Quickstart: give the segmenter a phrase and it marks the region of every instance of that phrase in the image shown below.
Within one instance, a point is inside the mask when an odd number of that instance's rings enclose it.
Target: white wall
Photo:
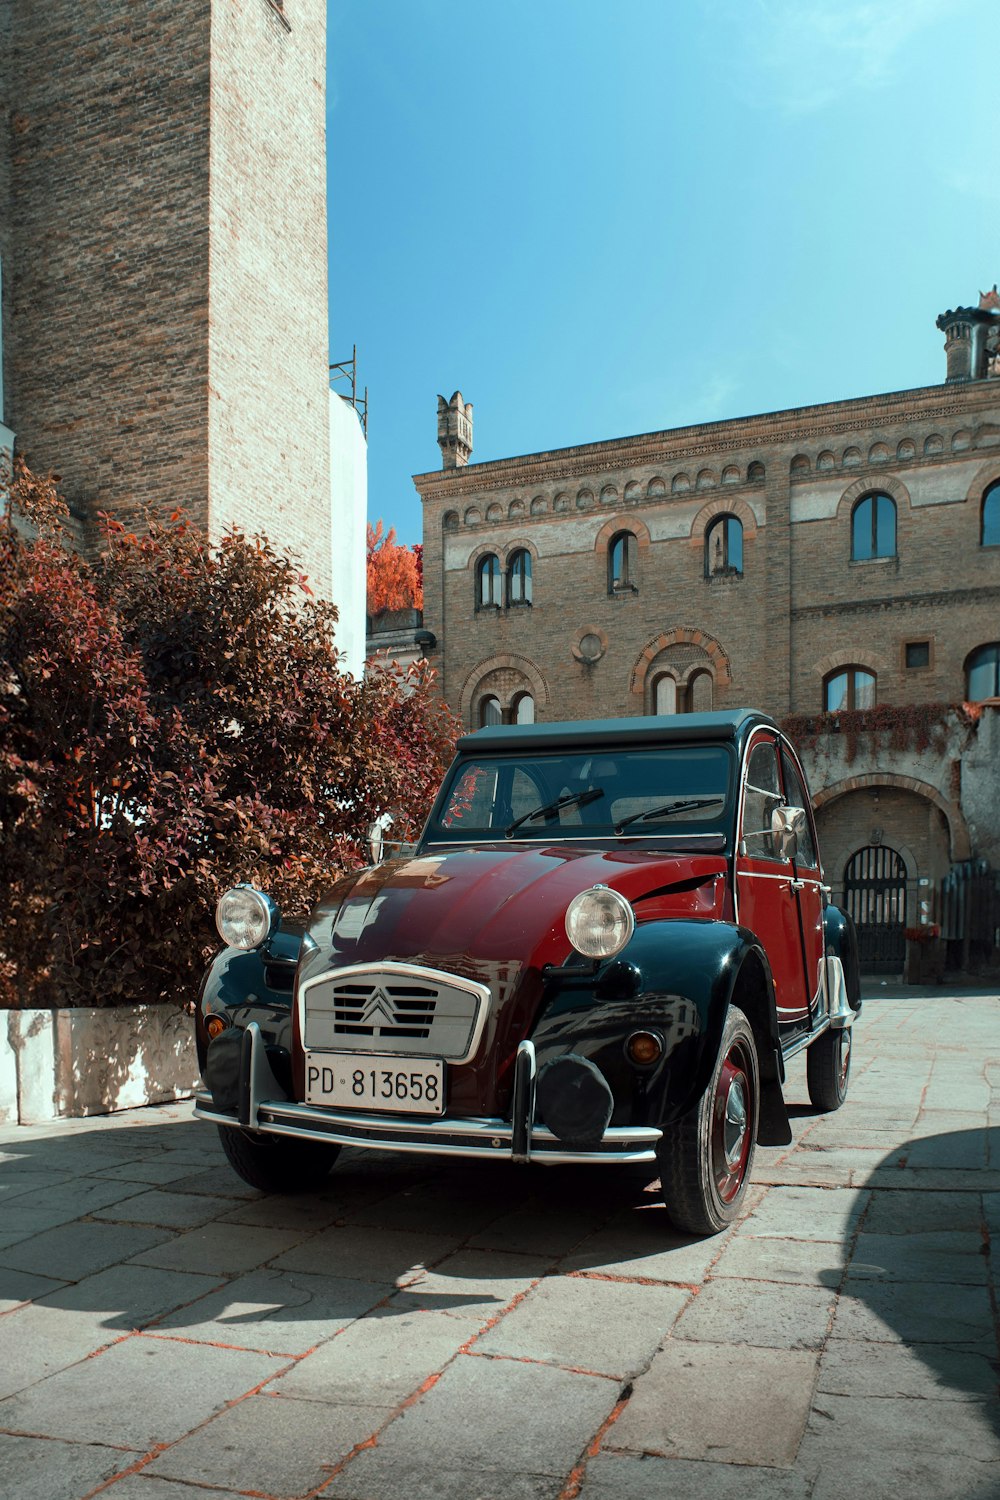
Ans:
[[[330,466],[332,559],[330,596],[338,607],[337,645],[345,655],[342,666],[357,678],[362,675],[365,655],[366,615],[367,444],[357,413],[348,401],[330,391]]]

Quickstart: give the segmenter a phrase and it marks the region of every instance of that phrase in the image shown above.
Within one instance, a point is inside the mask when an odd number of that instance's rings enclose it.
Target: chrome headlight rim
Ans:
[[[215,924],[220,937],[226,945],[239,951],[253,951],[263,946],[277,926],[280,918],[277,906],[267,894],[247,882],[228,888],[218,899],[215,910]]]
[[[574,949],[588,959],[603,960],[614,957],[626,947],[635,930],[635,919],[632,906],[624,896],[607,886],[599,884],[578,893],[567,906],[564,922],[567,937]]]

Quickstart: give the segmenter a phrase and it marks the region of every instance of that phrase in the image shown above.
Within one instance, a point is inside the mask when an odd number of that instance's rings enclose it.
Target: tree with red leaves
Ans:
[[[370,616],[403,609],[423,609],[423,588],[422,545],[410,548],[397,543],[394,527],[385,534],[383,522],[379,520],[374,527],[369,523],[367,527],[367,611]]]
[[[458,723],[434,693],[431,673],[378,667],[358,683],[341,671],[335,642],[336,606],[313,598],[299,570],[263,539],[232,530],[217,545],[180,512],[133,532],[107,517],[102,555],[87,561],[67,547],[67,513],[54,484],[18,467],[3,488],[8,503],[0,521],[0,889],[0,1006],[96,1005],[194,997],[206,953],[215,946],[212,912],[220,891],[243,879],[266,889],[288,913],[305,912],[339,873],[364,862],[364,830],[375,816],[392,806],[395,837],[418,832],[454,743]]]

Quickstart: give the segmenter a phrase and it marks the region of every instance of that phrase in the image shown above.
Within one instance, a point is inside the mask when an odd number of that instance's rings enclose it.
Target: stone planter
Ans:
[[[146,1006],[0,1012],[0,1122],[34,1124],[57,1118],[100,1114],[185,1097],[191,1093],[198,1079],[192,1019],[176,1006]]]

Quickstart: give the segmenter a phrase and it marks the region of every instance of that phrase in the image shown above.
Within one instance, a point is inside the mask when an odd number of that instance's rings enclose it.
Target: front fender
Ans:
[[[568,1051],[589,1058],[604,1074],[614,1094],[613,1124],[669,1124],[686,1114],[708,1086],[717,1060],[726,1012],[733,999],[746,1010],[754,1028],[765,1086],[778,1081],[779,1044],[769,967],[756,938],[746,929],[715,920],[675,919],[642,923],[621,955],[598,969],[585,989],[567,968],[547,976],[542,1010],[532,1035],[539,1067]],[[626,1056],[625,1041],[636,1028],[657,1031],[666,1043],[660,1060],[650,1068],[637,1068]]]
[[[211,1013],[223,1014],[231,1026],[242,1030],[252,1021],[256,1021],[267,1046],[289,1052],[291,1047],[291,1007],[294,976],[302,942],[302,928],[286,922],[272,934],[263,948],[247,951],[226,947],[216,954],[210,963],[203,979],[195,1011],[197,1052],[200,1070],[204,1076],[209,1040],[205,1024]]]

